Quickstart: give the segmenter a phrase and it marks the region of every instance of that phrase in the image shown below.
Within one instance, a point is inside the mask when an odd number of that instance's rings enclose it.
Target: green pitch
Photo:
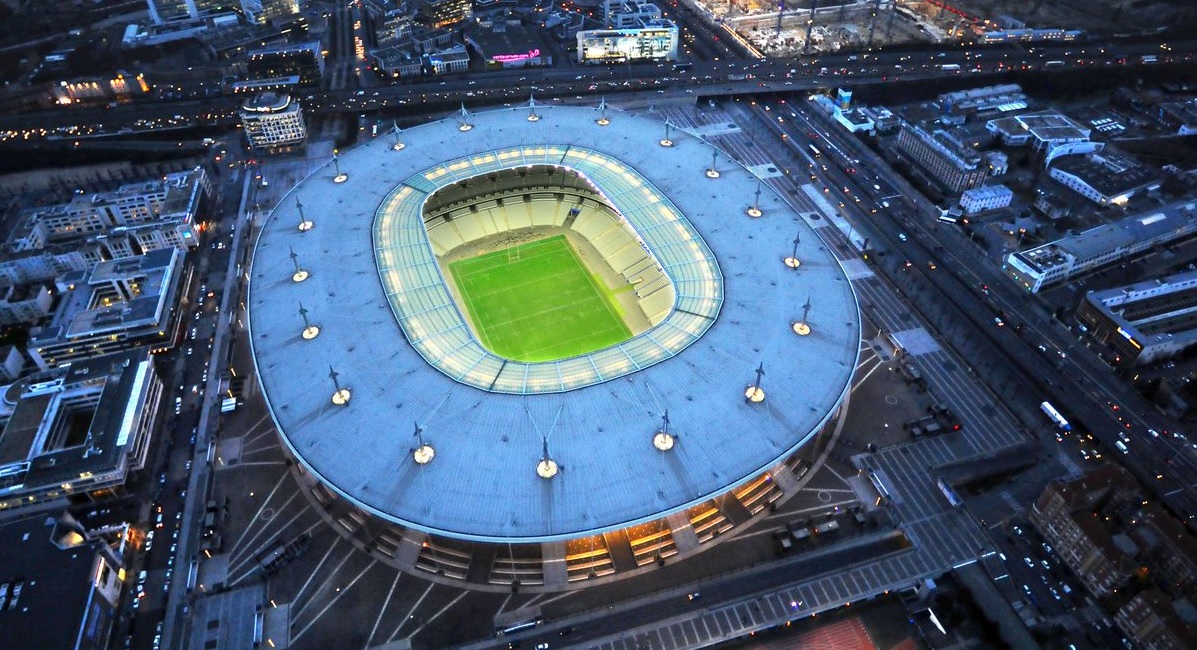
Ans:
[[[622,320],[618,305],[601,281],[591,276],[564,236],[557,236],[449,264],[450,269],[476,332],[484,346],[499,356],[518,361],[537,362],[568,358],[607,347],[630,338],[631,332]]]

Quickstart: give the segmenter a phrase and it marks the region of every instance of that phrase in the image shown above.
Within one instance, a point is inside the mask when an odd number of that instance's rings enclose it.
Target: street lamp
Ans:
[[[674,144],[670,137],[670,133],[672,125],[670,121],[667,119],[664,124],[665,128],[665,137],[658,142],[663,147],[672,147]]]

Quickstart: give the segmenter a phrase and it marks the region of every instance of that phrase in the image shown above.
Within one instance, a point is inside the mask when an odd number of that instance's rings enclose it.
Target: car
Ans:
[[[1061,601],[1061,596],[1057,589],[1053,587],[1049,587],[1049,589],[1055,600],[1059,601],[1060,599]]]
[[[1019,526],[1015,525],[1012,530],[1016,535],[1020,535],[1020,537],[1023,533],[1022,529]]]
[[[160,513],[156,515],[154,528],[159,529],[163,527],[164,523],[163,519],[163,515]]]
[[[1159,437],[1159,433],[1157,430],[1148,428],[1147,431],[1152,437],[1157,438]]]
[[[1001,317],[995,317],[994,319],[994,323],[999,327],[1004,327],[1005,324]]]
[[[1044,542],[1042,545],[1046,553],[1051,554],[1052,552],[1052,548],[1048,543]]]
[[[908,241],[908,236],[904,233],[900,232],[898,235],[900,241],[904,242]]]
[[[1024,557],[1024,561],[1026,565],[1030,568],[1034,569],[1035,568],[1035,564],[1032,559],[1028,556],[1029,557]]]
[[[1040,560],[1040,563],[1044,570],[1050,570],[1050,565],[1048,561],[1046,560]]]

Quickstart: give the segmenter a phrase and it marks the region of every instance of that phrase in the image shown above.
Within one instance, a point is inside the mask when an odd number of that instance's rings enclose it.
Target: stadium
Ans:
[[[247,306],[255,368],[272,417],[304,487],[341,534],[383,562],[485,587],[562,589],[635,572],[694,554],[752,520],[794,491],[793,459],[837,414],[849,387],[859,351],[860,321],[855,296],[842,268],[808,222],[757,178],[778,170],[747,170],[695,135],[652,119],[602,108],[528,107],[501,109],[431,122],[347,151],[300,182],[261,224],[253,251]]]

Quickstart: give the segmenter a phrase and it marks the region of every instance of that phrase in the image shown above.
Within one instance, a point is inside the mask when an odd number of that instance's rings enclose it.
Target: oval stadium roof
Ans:
[[[539,121],[528,121],[528,108],[509,108],[434,122],[402,132],[403,150],[393,152],[388,136],[343,153],[337,163],[349,179],[335,184],[332,162],[299,183],[262,224],[250,273],[249,324],[256,368],[273,418],[284,441],[304,466],[342,496],[382,518],[431,533],[481,541],[524,542],[572,539],[659,518],[723,493],[776,465],[819,431],[846,394],[859,351],[860,323],[856,300],[843,270],[812,229],[763,183],[758,206],[765,215],[755,219],[744,214],[753,205],[758,179],[720,152],[717,157],[718,178],[707,178],[713,149],[701,139],[672,128],[673,147],[660,146],[666,127],[653,119],[607,110],[610,126],[598,125],[599,109],[538,106]],[[433,368],[409,341],[391,309],[375,257],[375,216],[400,183],[445,161],[529,148],[544,149],[581,148],[602,154],[637,172],[686,218],[714,256],[722,277],[722,304],[713,323],[688,347],[642,370],[573,390],[533,394],[487,392]],[[651,443],[666,410],[677,444],[665,453]],[[415,423],[436,454],[426,465],[413,461]],[[744,397],[762,363],[765,402],[749,404]],[[561,469],[551,480],[538,477],[537,465],[546,450]],[[811,335],[799,337],[792,328],[809,299]],[[331,371],[351,396],[347,406],[334,405]],[[305,341],[299,303],[320,335]],[[781,262],[792,252],[796,234],[801,267],[795,271]],[[296,198],[316,227],[301,233]],[[303,282],[292,281],[296,263],[310,275]],[[462,119],[474,128],[459,130]]]

